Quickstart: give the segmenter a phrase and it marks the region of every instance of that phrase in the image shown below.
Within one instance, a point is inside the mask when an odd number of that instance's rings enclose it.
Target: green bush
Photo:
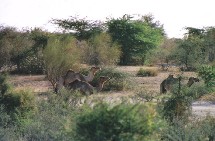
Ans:
[[[75,93],[66,90],[62,90],[61,93],[57,95],[53,93],[47,93],[43,94],[36,103],[37,107],[37,111],[28,115],[28,118],[24,118],[19,115],[17,116],[17,120],[15,123],[14,127],[17,133],[17,136],[19,136],[21,141],[22,140],[56,140],[73,141],[74,135],[73,131],[74,125],[75,123],[73,118],[76,113],[77,106],[74,101],[78,100]],[[46,99],[43,99],[45,95]]]
[[[1,114],[0,119],[0,127],[7,127],[7,125],[8,125],[10,120],[10,116],[7,114],[3,105],[0,105],[0,110]]]
[[[202,96],[206,95],[206,94],[210,93],[210,89],[209,91],[208,87],[205,86],[205,84],[199,82],[198,84],[198,82],[196,83],[190,87],[184,87],[182,88],[182,92],[187,96],[193,98],[191,99],[195,100],[201,97]]]
[[[120,56],[121,52],[120,51],[120,47],[117,43],[112,41],[111,37],[106,33],[102,33],[95,36],[92,36],[87,42],[87,46],[86,44],[84,49],[83,47],[83,57],[82,57],[84,62],[90,65],[114,65],[118,63],[119,61]]]
[[[144,101],[149,102],[156,98],[157,95],[158,94],[152,91],[149,91],[145,89],[141,89],[137,91],[135,97],[141,101]]]
[[[140,68],[136,75],[139,76],[145,77],[146,76],[157,76],[158,74],[158,70],[156,69],[148,69],[150,68],[146,69]]]
[[[214,141],[215,137],[215,118],[213,117],[207,116],[205,119],[197,120],[193,117],[195,119],[190,120],[189,122],[185,122],[181,120],[177,120],[179,119],[173,121],[172,125],[167,128],[165,128],[161,134],[162,134],[162,137],[161,137],[163,141]]]
[[[46,93],[40,96],[36,102],[36,106],[37,108],[35,112],[28,112],[27,117],[20,114],[23,109],[21,108],[15,108],[16,115],[15,117],[8,113],[8,109],[3,105],[0,106],[0,140],[49,140],[78,141],[85,140],[89,141],[94,139],[99,141],[106,140],[120,140],[130,141],[155,140],[159,140],[160,133],[163,129],[163,121],[156,112],[153,105],[136,104],[136,105],[125,103],[114,106],[111,106],[104,103],[97,104],[89,106],[86,102],[83,106],[77,105],[77,102],[80,97],[76,92],[66,90],[57,95],[53,93]],[[14,107],[17,107],[15,104]],[[18,101],[17,105],[19,105]]]
[[[188,118],[190,114],[191,106],[193,98],[192,95],[188,95],[188,94],[185,88],[180,85],[177,86],[175,85],[173,90],[175,90],[170,93],[171,94],[168,98],[164,97],[161,103],[158,104],[160,105],[159,108],[163,107],[162,108],[162,114],[167,121],[171,124],[175,119],[178,119],[186,121]]]
[[[24,59],[21,61],[20,65],[20,69],[18,73],[29,74],[43,74],[45,72],[44,59],[43,61],[42,56],[39,56],[34,54],[30,56],[28,56]]]
[[[202,77],[205,82],[205,84],[209,87],[215,87],[215,66],[201,66],[203,67],[199,68],[198,73],[200,77]]]
[[[114,90],[119,91],[123,90],[127,90],[133,88],[133,84],[131,80],[129,78],[129,74],[122,72],[115,70],[117,69],[111,68],[102,68],[102,70],[97,73],[92,83],[94,86],[97,83],[100,76],[106,76],[110,78],[111,79],[107,81],[104,86],[103,90],[107,91]]]
[[[177,119],[179,120],[174,120],[172,124],[167,128],[164,130],[161,136],[161,140],[166,141],[206,141],[206,139],[202,133],[198,122],[194,121],[190,121],[189,124],[184,123],[184,122],[185,121]]]
[[[4,73],[3,73],[1,74],[0,75],[0,95],[1,93],[0,98],[1,98],[7,93],[10,91],[11,87],[7,82],[8,78],[8,75]]]
[[[198,82],[199,83],[196,83],[190,87],[185,86],[176,84],[174,87],[173,91],[169,94],[171,94],[170,97],[164,99],[161,105],[164,104],[163,105],[162,114],[170,123],[174,121],[176,119],[182,119],[186,121],[190,115],[190,112],[192,101],[197,99],[204,95],[209,93],[210,92],[208,88],[202,83]]]
[[[66,35],[58,35],[50,37],[48,41],[47,47],[43,50],[44,55],[45,67],[48,80],[50,81],[53,86],[54,86],[58,78],[63,75],[70,69],[76,68],[80,63],[81,56],[80,51],[81,53],[81,49],[77,47],[77,41],[73,36],[65,34]]]
[[[1,100],[1,105],[2,103],[5,107],[5,108],[7,111],[12,113],[16,111],[16,110],[20,110],[18,111],[21,112],[22,115],[24,115],[30,111],[35,109],[36,108],[35,105],[35,98],[32,92],[28,91],[21,90],[23,91],[15,92],[11,92],[4,95],[4,96]]]
[[[200,128],[205,137],[208,138],[209,141],[214,141],[215,139],[215,118],[213,117],[207,116],[204,120],[200,121]]]
[[[38,109],[36,113],[32,115],[26,120],[22,121],[21,130],[19,128],[19,134],[22,135],[22,140],[49,140],[58,141],[62,140],[69,141],[73,141],[73,130],[74,124],[73,119],[74,108],[69,105],[68,96],[69,92],[68,94],[65,90],[64,94],[58,95],[57,95],[53,93],[47,93],[46,95],[48,99],[47,100],[41,99],[38,101],[37,106]],[[72,95],[72,93],[69,94]]]
[[[76,136],[77,140],[82,141],[109,141],[107,140],[116,141],[141,141],[154,132],[156,128],[162,128],[158,126],[159,122],[155,123],[156,114],[155,110],[151,107],[145,105],[139,104],[134,105],[130,104],[120,104],[113,107],[103,103],[101,103],[96,105],[92,108],[85,108],[76,118]]]

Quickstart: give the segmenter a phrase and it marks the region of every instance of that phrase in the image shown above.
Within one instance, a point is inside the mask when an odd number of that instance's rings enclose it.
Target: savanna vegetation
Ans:
[[[105,22],[88,20],[77,17],[71,17],[68,19],[53,19],[52,23],[58,26],[63,31],[58,33],[45,31],[39,28],[18,31],[15,27],[0,26],[0,123],[0,140],[6,141],[9,140],[30,141],[34,140],[75,141],[153,141],[161,140],[168,141],[211,141],[215,140],[215,117],[209,116],[199,120],[192,116],[191,109],[192,102],[208,95],[214,95],[215,91],[215,27],[207,27],[200,29],[190,27],[186,27],[187,32],[182,39],[169,38],[165,36],[165,31],[162,24],[158,21],[154,21],[153,15],[146,15],[135,18],[129,15],[125,15],[119,18],[110,18]],[[100,76],[107,76],[111,79],[105,84],[101,93],[108,96],[110,91],[135,91],[136,94],[130,98],[125,97],[120,102],[110,103],[104,98],[83,96],[79,91],[73,90],[69,90],[64,88],[58,93],[54,93],[54,89],[59,79],[70,69],[77,72],[85,73],[86,66],[98,66],[103,69],[96,73],[91,85],[97,82]],[[176,67],[178,72],[192,71],[200,78],[203,83],[188,87],[179,82],[170,93],[162,94],[153,93],[146,89],[142,89],[133,80],[133,75],[120,71],[114,68],[128,65],[141,66],[135,76],[142,77],[153,77],[158,75],[160,71],[168,71],[169,68]],[[52,84],[52,90],[42,93],[35,94],[31,89],[16,90],[10,82],[8,78],[13,74],[24,75],[36,75],[41,74],[46,76],[46,79]],[[161,70],[152,68],[148,69],[140,68],[146,66],[161,66]],[[135,98],[135,102],[130,101]]]

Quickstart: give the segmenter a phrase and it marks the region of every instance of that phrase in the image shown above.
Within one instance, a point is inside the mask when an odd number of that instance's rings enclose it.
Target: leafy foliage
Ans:
[[[174,63],[173,61],[174,55],[173,57],[173,53],[176,48],[178,44],[177,43],[179,39],[170,38],[172,39],[170,39],[166,38],[161,44],[158,48],[153,49],[147,53],[146,60],[147,58],[146,63],[149,64],[161,64],[159,63],[163,64],[166,63],[164,64]]]
[[[14,92],[15,91],[8,93],[4,95],[5,96],[1,99],[0,103],[4,105],[5,109],[9,112],[13,113],[14,112],[18,109],[21,115],[23,116],[30,111],[34,110],[35,108],[35,98],[31,92],[29,91],[24,91]]]
[[[181,84],[181,77],[179,77],[179,81],[178,83],[174,85],[173,91],[171,93],[170,97],[165,98],[164,96],[162,103],[159,103],[162,110],[162,114],[165,119],[171,124],[175,121],[173,120],[182,120],[187,121],[188,118],[190,114],[191,106],[193,98],[192,96],[187,94],[187,90],[186,92],[185,89]]]
[[[147,52],[151,49],[155,48],[161,42],[163,35],[162,31],[163,33],[162,27],[160,27],[160,25],[153,24],[152,20],[154,19],[152,18],[146,18],[147,16],[144,18],[137,20],[132,20],[131,21],[132,17],[128,15],[124,15],[122,18],[116,19],[112,19],[107,23],[108,25],[108,34],[109,32],[111,36],[113,40],[113,41],[117,41],[121,46],[122,54],[120,61],[120,64],[126,65],[131,64],[143,64],[145,60],[145,56]]]
[[[119,61],[120,54],[121,54],[119,45],[115,44],[117,43],[112,42],[111,38],[108,34],[104,33],[102,33],[92,37],[88,40],[88,44],[87,46],[82,48],[84,53],[83,54],[84,62],[91,65],[114,65],[118,63]]]
[[[209,87],[214,87],[215,85],[215,67],[213,66],[202,66],[198,71],[199,76],[201,76],[205,82],[205,84]]]
[[[43,55],[41,54],[35,55],[37,54],[33,54],[30,56],[28,56],[23,59],[20,64],[20,71],[19,69],[18,73],[27,74],[44,74],[45,70],[44,60],[43,59]]]
[[[18,114],[21,109],[18,108],[16,118],[11,118],[11,115],[9,115],[1,104],[0,109],[1,114],[0,119],[0,140],[69,140],[92,140],[96,139],[121,140],[136,140],[150,139],[154,134],[159,134],[159,129],[160,131],[163,127],[162,121],[163,122],[157,114],[153,106],[149,105],[138,104],[134,105],[126,103],[117,105],[113,107],[104,103],[97,104],[92,107],[85,103],[82,107],[70,103],[77,100],[75,92],[65,91],[59,95],[56,95],[52,93],[46,93],[45,95],[47,99],[46,100],[42,98],[44,96],[41,96],[39,101],[36,102],[37,111],[32,113],[28,113],[24,118],[22,115]],[[84,126],[86,128],[81,128]]]
[[[80,62],[80,49],[76,47],[76,39],[73,37],[69,35],[61,35],[57,36],[53,36],[49,38],[47,46],[44,50],[44,58],[46,70],[46,73],[49,80],[52,84],[54,86],[58,78],[64,73],[68,70],[78,66],[78,62]]]
[[[21,32],[14,28],[10,27],[1,27],[0,30],[0,55],[2,56],[0,60],[0,70],[2,67],[7,71],[11,67],[15,65],[17,70],[13,70],[14,72],[19,73],[30,73],[28,72],[35,73],[39,73],[43,72],[44,68],[43,60],[42,55],[42,51],[46,45],[47,43],[48,37],[47,33],[39,29],[35,29],[30,31],[29,30],[25,30]],[[31,61],[29,65],[29,60],[34,60],[35,62]]]
[[[206,57],[209,62],[211,62],[215,61],[215,27],[207,27],[206,29],[205,27],[204,42],[205,50],[207,55]]]
[[[31,47],[33,43],[32,41],[27,38],[29,38],[29,34],[26,32],[18,32],[15,28],[7,27],[2,27],[0,31],[0,51],[2,58],[1,57],[1,62],[2,66],[0,66],[1,67],[5,65],[9,65],[12,63],[16,65],[18,70],[20,69],[20,63],[23,58],[25,58],[26,54],[26,50],[27,52]]]
[[[88,20],[85,18],[82,19],[78,17],[70,17],[70,19],[66,19],[62,20],[58,19],[53,19],[52,22],[53,23],[64,29],[68,31],[72,31],[73,34],[74,32],[75,37],[79,40],[87,40],[97,34],[101,33],[103,30],[103,23],[99,21],[92,21]]]
[[[1,94],[0,98],[1,98],[10,91],[11,87],[8,83],[7,80],[8,82],[8,75],[5,73],[0,73],[0,94]]]
[[[154,121],[156,116],[155,115],[155,111],[149,107],[139,104],[135,105],[127,104],[120,104],[113,107],[108,106],[107,104],[102,103],[96,105],[92,108],[83,111],[76,119],[76,131],[78,140],[99,141],[104,141],[109,140],[120,141],[124,140],[129,141],[138,140],[142,140],[149,135],[153,133],[154,130],[158,127]]]
[[[181,95],[175,95],[171,96],[165,103],[164,101],[163,113],[164,117],[171,123],[176,119],[182,119],[186,120],[189,114],[190,109],[191,105],[191,100],[193,100],[189,97]]]
[[[190,38],[180,41],[178,46],[175,51],[174,49],[173,55],[175,58],[175,63],[176,61],[179,65],[183,65],[187,67],[194,67],[194,68],[199,66],[200,64],[204,62],[204,56],[202,50],[202,45],[203,43],[201,39],[197,37],[194,38]]]
[[[111,79],[107,81],[104,86],[103,90],[115,90],[119,91],[123,90],[130,89],[133,87],[133,83],[132,82],[129,78],[129,74],[121,72],[113,68],[103,68],[102,70],[97,73],[92,83],[95,84],[95,82],[97,82],[100,76],[106,76],[110,78]]]
[[[207,116],[206,118],[199,120],[193,119],[193,120],[188,122],[184,122],[181,120],[175,120],[172,125],[165,129],[162,134],[162,140],[167,141],[176,141],[174,140],[181,141],[198,141],[196,140],[203,141],[213,141],[215,137],[214,128],[215,123],[214,125],[215,120],[214,117]]]
[[[191,121],[190,120],[190,124],[186,124],[184,121],[180,120],[174,120],[172,125],[165,129],[162,134],[162,140],[167,141],[197,141],[197,140],[201,141],[205,140],[205,138],[202,134],[201,130],[199,129],[199,125],[197,121],[196,123]]]

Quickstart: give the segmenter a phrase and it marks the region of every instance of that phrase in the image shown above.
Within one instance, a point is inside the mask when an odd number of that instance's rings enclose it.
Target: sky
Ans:
[[[99,20],[104,21],[108,18],[121,18],[124,14],[135,15],[143,15],[152,14],[155,21],[159,21],[164,27],[165,32],[169,38],[182,38],[185,32],[184,28],[187,27],[202,28],[211,26],[215,26],[215,15],[214,0],[0,0],[0,25],[17,27],[18,29],[39,27],[51,31],[56,31],[58,30],[55,25],[51,24],[49,20],[56,19],[67,19],[71,16],[77,16],[81,18],[86,18],[89,20]]]

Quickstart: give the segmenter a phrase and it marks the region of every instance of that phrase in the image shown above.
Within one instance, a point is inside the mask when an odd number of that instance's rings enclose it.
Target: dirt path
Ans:
[[[192,111],[194,116],[203,117],[207,116],[205,115],[210,115],[215,117],[215,103],[211,102],[203,101],[195,101],[197,102],[193,102],[192,105]]]

